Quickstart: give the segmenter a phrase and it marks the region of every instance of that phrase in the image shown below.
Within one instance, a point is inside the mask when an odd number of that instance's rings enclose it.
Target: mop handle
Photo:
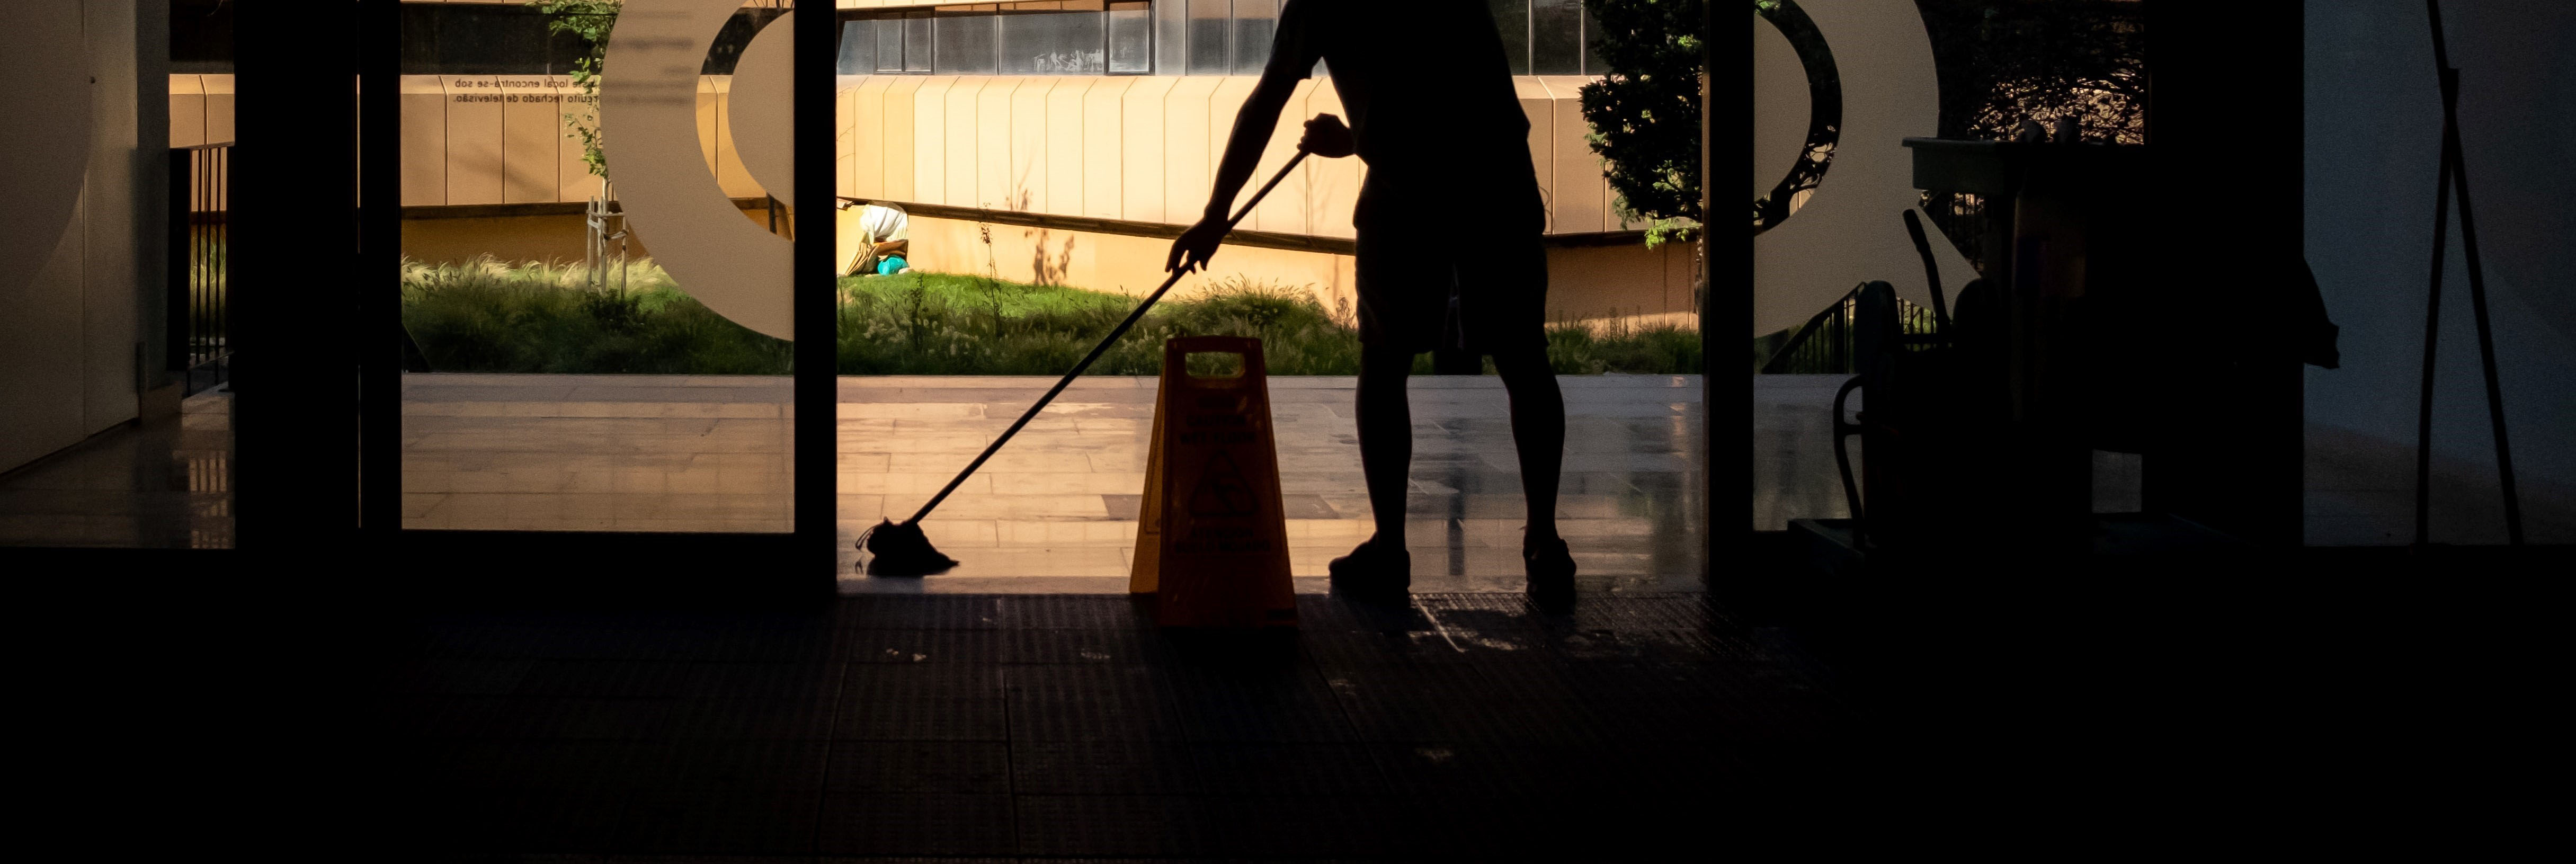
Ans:
[[[1160,287],[1150,294],[1104,339],[952,480],[917,511],[907,522],[915,524],[929,514],[1027,424],[1074,380],[1085,371],[1145,315],[1147,311],[1185,275],[1195,268],[1184,266],[1173,271]],[[1248,215],[1251,209],[1309,154],[1302,148],[1224,223],[1228,232]]]

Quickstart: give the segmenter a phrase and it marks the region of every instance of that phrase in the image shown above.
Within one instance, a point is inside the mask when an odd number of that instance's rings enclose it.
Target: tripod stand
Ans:
[[[2459,72],[2449,62],[2438,0],[2427,0],[2430,24],[2444,116],[2437,196],[2437,212],[2419,401],[2414,541],[2417,547],[2428,545],[2433,411],[2440,310],[2451,194],[2457,192],[2461,236],[2488,406],[2504,503],[2509,546],[2523,546],[2523,531],[2480,260],[2458,123]]]

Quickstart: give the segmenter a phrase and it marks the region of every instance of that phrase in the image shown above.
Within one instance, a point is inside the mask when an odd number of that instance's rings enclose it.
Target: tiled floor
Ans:
[[[788,518],[787,384],[784,380],[709,377],[416,375],[406,379],[406,527],[584,530],[785,530]],[[923,523],[933,542],[966,565],[929,579],[877,580],[857,575],[856,534],[881,518],[906,518],[1053,381],[1026,377],[870,377],[841,381],[839,484],[846,590],[855,592],[1124,591],[1156,389],[1152,378],[1088,378],[1078,382]],[[1695,376],[1570,376],[1563,379],[1571,418],[1559,513],[1591,589],[1686,591],[1698,583],[1701,503],[1699,382]],[[1408,538],[1422,590],[1518,589],[1519,482],[1497,379],[1423,377],[1413,384],[1417,441]],[[1269,380],[1293,566],[1303,590],[1321,591],[1324,563],[1367,536],[1371,515],[1354,454],[1350,378],[1280,378]],[[1813,474],[1816,464],[1780,463],[1792,477]],[[1779,500],[1802,505],[1820,497],[1808,490]],[[1813,431],[1791,419],[1786,435]]]
[[[379,703],[406,769],[380,778],[410,798],[385,802],[441,852],[617,855],[1119,857],[1486,860],[1571,854],[1591,860],[1676,860],[1730,841],[1707,822],[1748,789],[1776,795],[1784,782],[1831,783],[1848,716],[1830,676],[1783,631],[1738,627],[1694,595],[1592,599],[1570,616],[1540,616],[1511,594],[1422,595],[1400,610],[1301,596],[1302,631],[1289,640],[1231,645],[1180,640],[1153,630],[1125,598],[1084,596],[870,596],[809,613],[489,613],[437,615],[420,626]]]
[[[78,446],[0,475],[0,546],[61,546],[199,549],[233,547],[230,394],[213,390],[183,400],[181,415],[173,420],[112,430]]]
[[[1047,575],[1058,590],[1123,591],[1135,537],[1137,498],[1144,484],[1155,384],[1150,377],[1080,381],[923,523],[933,542],[966,564],[925,580],[847,580],[849,590],[1033,590],[1021,577]],[[1696,585],[1702,542],[1699,383],[1693,376],[1570,376],[1563,379],[1570,417],[1566,463],[1558,506],[1562,527],[1593,586],[1606,590],[1674,590]],[[1407,537],[1422,590],[1518,589],[1522,576],[1517,544],[1523,506],[1499,380],[1480,377],[1415,378],[1411,391],[1416,435]],[[905,518],[1051,383],[1041,379],[876,378],[843,380],[842,520],[847,533],[884,518]],[[1325,563],[1369,535],[1372,518],[1356,456],[1349,378],[1270,378],[1271,400],[1292,567],[1304,590],[1321,591]]]

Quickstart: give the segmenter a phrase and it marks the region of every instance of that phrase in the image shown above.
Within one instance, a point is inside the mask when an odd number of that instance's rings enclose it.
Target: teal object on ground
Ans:
[[[900,256],[888,256],[878,262],[876,270],[878,275],[893,275],[901,271],[909,265],[906,259]]]

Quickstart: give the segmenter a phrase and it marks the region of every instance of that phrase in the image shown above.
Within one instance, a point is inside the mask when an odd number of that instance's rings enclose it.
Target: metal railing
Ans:
[[[1923,193],[1921,207],[1929,221],[1978,272],[1971,276],[1982,275],[1986,262],[1986,244],[1991,241],[2009,246],[2009,237],[1993,240],[1987,236],[1991,228],[1985,217],[1985,201],[1978,195],[1959,192],[1936,191]],[[2011,202],[2005,201],[2008,210]]]
[[[228,286],[229,173],[233,144],[225,142],[170,149],[170,168],[167,357],[170,370],[181,374],[184,393],[195,394],[224,382],[232,346],[229,341]]]
[[[1791,334],[1779,348],[1771,352],[1759,370],[1759,374],[1857,374],[1854,340],[1860,289],[1856,287]],[[1909,302],[1900,297],[1897,301],[1901,333],[1909,350],[1932,344],[1937,339],[1938,321],[1932,309]]]

